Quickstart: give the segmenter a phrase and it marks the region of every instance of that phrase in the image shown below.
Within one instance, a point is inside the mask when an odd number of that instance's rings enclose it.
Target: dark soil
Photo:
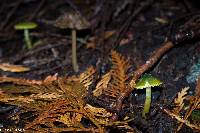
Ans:
[[[0,58],[1,62],[8,62],[12,64],[19,64],[31,68],[31,71],[23,73],[15,73],[0,71],[0,76],[19,77],[30,79],[44,79],[47,75],[52,75],[56,73],[60,76],[69,76],[81,73],[90,66],[94,66],[101,75],[105,74],[109,69],[111,65],[110,60],[110,51],[115,50],[128,59],[131,65],[130,73],[144,63],[156,49],[160,47],[167,37],[171,35],[173,30],[177,30],[172,25],[183,21],[179,19],[191,14],[196,15],[199,11],[199,4],[196,0],[191,1],[187,0],[180,1],[168,0],[160,0],[154,1],[149,4],[150,0],[142,3],[148,3],[147,6],[142,7],[141,1],[133,0],[116,1],[108,0],[97,1],[87,0],[86,1],[76,0],[69,2],[62,0],[57,1],[53,0],[20,0],[16,1],[0,0]],[[135,126],[140,132],[159,133],[169,133],[174,131],[177,125],[176,121],[171,119],[168,115],[159,111],[158,108],[160,105],[165,106],[170,106],[174,97],[183,88],[189,86],[190,90],[189,94],[194,94],[195,85],[195,81],[188,82],[186,78],[191,74],[191,67],[198,62],[200,55],[200,43],[198,38],[195,40],[182,43],[178,45],[165,54],[160,61],[147,71],[162,80],[164,84],[160,87],[153,90],[153,100],[151,112],[147,120],[142,120],[139,118],[131,124]],[[78,41],[77,52],[78,58],[79,72],[75,73],[72,68],[71,59],[71,33],[69,29],[58,29],[51,24],[47,24],[46,21],[55,21],[63,13],[71,10],[77,10],[91,22],[91,29],[78,31],[77,36],[84,41],[93,36],[97,38],[94,48],[87,48],[83,41]],[[13,26],[17,23],[23,21],[33,21],[39,24],[37,29],[31,31],[31,34],[33,42],[40,41],[39,45],[35,46],[29,51],[25,48],[22,32],[14,30]],[[129,97],[125,102],[126,106],[138,104],[142,106],[145,98],[144,91],[132,92],[132,96],[137,95],[136,101]],[[105,31],[110,31],[112,30],[120,34],[115,34],[107,40],[101,39]],[[193,132],[190,128],[184,126],[180,132],[186,133]],[[127,43],[119,46],[119,42],[124,39],[130,39]],[[130,18],[141,6],[141,10],[131,20]],[[120,31],[124,23],[127,23],[127,27],[121,33]],[[141,112],[143,108],[133,108],[134,112]],[[166,23],[159,22],[156,18],[166,19]],[[123,10],[122,4],[128,3]],[[135,103],[128,103],[133,100]]]

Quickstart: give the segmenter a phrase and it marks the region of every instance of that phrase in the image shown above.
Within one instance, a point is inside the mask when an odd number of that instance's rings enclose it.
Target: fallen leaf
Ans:
[[[7,63],[1,63],[0,65],[0,69],[4,71],[15,72],[25,72],[30,70],[30,68],[22,66],[23,65],[14,65]]]
[[[58,73],[57,73],[52,76],[50,75],[45,78],[43,82],[43,83],[48,84],[52,83],[52,82],[57,80],[58,78]]]
[[[163,18],[155,17],[155,20],[160,23],[163,24],[168,24],[170,22],[168,20]]]
[[[133,40],[134,38],[133,33],[130,32],[129,31],[124,39],[123,37],[119,43],[120,46],[126,45],[127,44]]]

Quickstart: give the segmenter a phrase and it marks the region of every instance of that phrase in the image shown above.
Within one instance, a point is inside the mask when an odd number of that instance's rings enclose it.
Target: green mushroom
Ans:
[[[138,89],[142,89],[146,88],[146,98],[145,100],[144,109],[142,113],[142,117],[145,118],[147,117],[145,116],[148,112],[149,113],[151,102],[151,87],[153,87],[158,86],[162,84],[162,82],[158,79],[149,74],[144,74],[136,84],[135,88]]]
[[[26,45],[27,48],[30,49],[32,48],[32,43],[30,38],[29,31],[31,29],[35,29],[38,25],[36,23],[32,22],[23,22],[16,24],[14,27],[15,30],[24,30],[24,37]]]

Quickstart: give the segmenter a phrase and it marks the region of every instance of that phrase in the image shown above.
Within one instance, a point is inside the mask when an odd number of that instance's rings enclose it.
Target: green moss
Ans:
[[[191,116],[190,116],[192,120],[198,123],[200,122],[200,110],[193,110]]]

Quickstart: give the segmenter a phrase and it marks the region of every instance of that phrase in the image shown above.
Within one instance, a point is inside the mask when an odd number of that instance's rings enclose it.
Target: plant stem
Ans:
[[[74,29],[72,29],[72,65],[75,72],[78,72],[79,68],[78,69],[77,59],[76,46],[76,30]]]
[[[24,31],[24,35],[26,46],[28,49],[31,49],[32,47],[31,39],[30,38],[29,32],[26,28]]]
[[[144,107],[144,109],[142,113],[142,117],[145,118],[146,118],[145,114],[148,113],[149,113],[151,102],[151,87],[147,87],[149,88],[146,88],[146,97]]]

